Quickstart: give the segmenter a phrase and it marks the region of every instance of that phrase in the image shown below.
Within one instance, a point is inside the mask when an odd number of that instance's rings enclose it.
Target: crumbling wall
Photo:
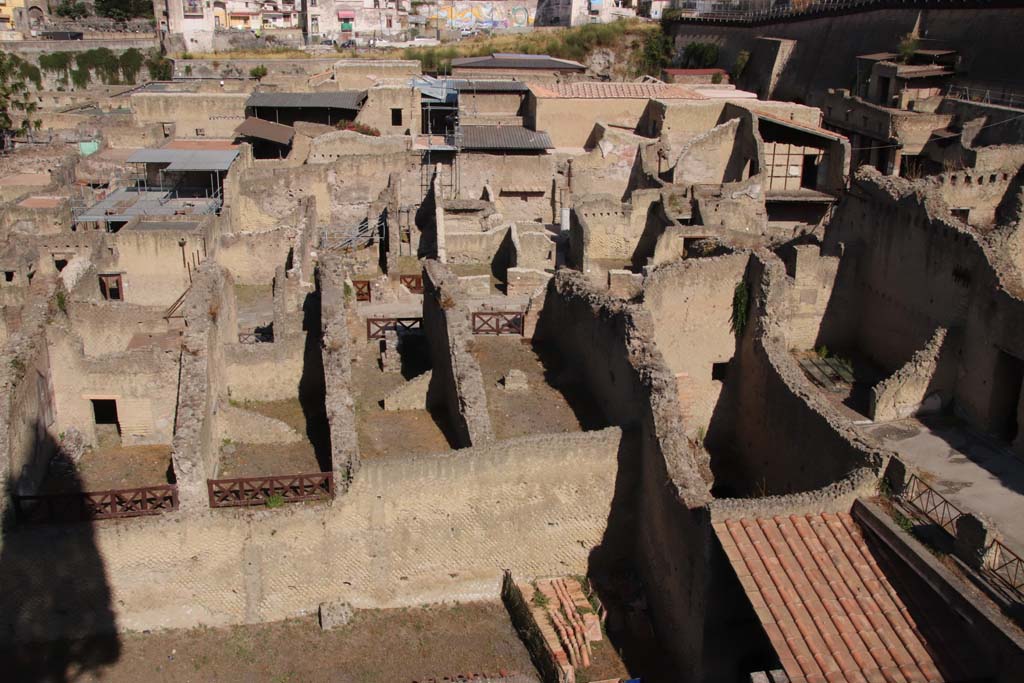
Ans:
[[[430,349],[433,373],[428,394],[428,404],[437,406],[445,410],[460,447],[482,444],[494,439],[480,367],[472,353],[472,330],[466,297],[456,277],[441,263],[427,259],[424,266],[423,327]]]
[[[347,490],[360,467],[360,462],[351,371],[351,350],[343,266],[337,259],[325,258],[320,265],[320,283],[323,367],[326,386],[325,401],[327,418],[330,430],[331,454],[336,491],[343,492]]]
[[[787,335],[787,307],[793,299],[793,282],[786,274],[783,262],[768,251],[756,252],[747,270],[743,293],[734,305],[738,337],[737,350],[706,436],[716,483],[722,493],[745,496],[787,494],[816,489],[838,480],[861,467],[879,468],[889,456],[864,440],[851,426],[848,418],[829,402],[803,373],[791,352],[792,344]]]
[[[55,415],[55,430],[59,433],[74,428],[82,434],[87,444],[98,444],[91,398],[116,400],[120,441],[125,445],[170,443],[174,418],[174,399],[177,387],[179,350],[153,347],[88,356],[84,353],[82,342],[73,334],[65,320],[59,320],[47,329],[47,348],[53,375],[51,380]]]
[[[165,123],[175,123],[175,136],[183,138],[210,137],[234,139],[234,129],[244,121],[245,102],[249,97],[248,93],[230,93],[212,92],[190,93],[179,92],[167,93],[141,91],[130,95],[133,124],[141,126]]]
[[[303,374],[304,341],[301,337],[280,339],[276,335],[274,343],[238,344],[229,343],[224,349],[226,391],[233,401],[268,401],[294,399],[298,394],[299,382]]]
[[[728,370],[728,364],[735,352],[735,340],[730,327],[734,291],[744,274],[749,254],[737,253],[726,256],[681,260],[656,269],[646,279],[643,290],[643,307],[651,315],[654,325],[654,341],[676,379],[684,421],[691,434],[706,431]]]
[[[649,596],[658,596],[649,602],[654,628],[684,681],[702,681],[702,655],[708,593],[708,553],[711,532],[702,506],[710,499],[702,465],[685,435],[674,377],[654,343],[654,329],[650,314],[640,307],[597,292],[579,272],[559,270],[545,298],[536,336],[556,346],[573,371],[579,373],[609,422],[629,427],[637,446],[618,462],[623,495],[617,500],[609,519],[609,533],[593,561],[633,563]]]
[[[751,160],[742,153],[744,146],[739,144],[742,120],[736,118],[716,126],[707,132],[692,139],[683,147],[674,166],[673,182],[684,184],[717,183],[733,182],[745,179],[749,172]],[[750,135],[749,123],[745,132]]]
[[[165,307],[137,306],[123,302],[85,301],[75,299],[69,294],[65,306],[73,333],[80,339],[86,356],[97,356],[126,350],[131,340],[137,336],[154,338],[167,334],[168,324],[163,317]]]
[[[945,328],[938,328],[925,347],[914,354],[909,361],[894,374],[872,387],[869,417],[877,422],[900,419],[914,415],[939,411],[950,401],[955,377],[955,361],[951,359],[957,355],[954,340]]]
[[[207,479],[216,474],[219,445],[215,439],[220,432],[218,414],[226,393],[226,365],[224,357],[224,340],[231,340],[237,329],[233,283],[229,273],[215,264],[209,263],[201,266],[185,299],[182,310],[187,324],[182,347],[174,434],[172,442],[172,461],[178,489],[180,507],[184,511],[202,510],[208,507]]]
[[[37,278],[30,288],[28,298],[22,310],[21,325],[4,346],[0,366],[0,487],[5,492],[0,497],[0,523],[6,525],[13,522],[13,516],[7,513],[12,494],[36,494],[56,445],[53,435],[52,375],[45,340],[45,328],[51,315],[50,300],[56,289],[54,279]]]

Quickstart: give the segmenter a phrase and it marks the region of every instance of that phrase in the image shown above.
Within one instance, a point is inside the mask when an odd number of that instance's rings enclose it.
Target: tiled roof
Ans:
[[[525,92],[528,88],[524,82],[512,80],[477,80],[453,79],[449,81],[450,86],[458,91],[497,92]]]
[[[536,97],[543,99],[554,98],[595,99],[691,99],[697,100],[707,99],[686,86],[657,83],[617,82],[581,81],[579,82],[539,85],[530,83],[529,87]]]
[[[791,683],[822,682],[882,682],[928,683],[945,681],[934,659],[935,652],[924,639],[906,605],[869,550],[859,527],[849,514],[822,514],[718,522],[713,527]]]
[[[492,150],[545,150],[553,147],[552,141],[546,132],[533,131],[519,126],[505,126],[467,125],[460,128],[462,136],[460,144],[461,149]]]
[[[556,58],[546,55],[539,55],[512,53],[495,53],[489,56],[458,58],[451,61],[452,68],[526,69],[569,71],[585,71],[586,66],[578,62]]]

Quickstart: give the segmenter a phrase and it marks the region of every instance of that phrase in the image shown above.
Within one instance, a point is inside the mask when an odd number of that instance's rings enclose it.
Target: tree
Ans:
[[[32,117],[39,109],[33,91],[40,89],[41,77],[39,69],[15,55],[0,51],[0,129],[5,134],[24,134],[30,130],[38,130],[41,125],[41,121]]]
[[[98,15],[122,21],[138,17],[147,18],[153,17],[153,7],[151,2],[147,0],[96,0],[95,7]]]
[[[659,77],[662,69],[669,64],[672,56],[673,48],[672,40],[659,28],[648,33],[645,37],[640,57],[640,73]]]
[[[268,70],[266,66],[261,64],[251,69],[249,73],[250,77],[255,79],[259,81],[268,74]]]
[[[71,0],[62,0],[56,9],[56,14],[61,17],[73,19],[79,19],[88,16],[89,12],[85,3],[80,1],[74,2]]]

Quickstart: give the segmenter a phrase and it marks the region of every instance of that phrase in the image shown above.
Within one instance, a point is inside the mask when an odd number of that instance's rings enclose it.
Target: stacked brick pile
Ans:
[[[533,618],[548,649],[552,654],[558,667],[567,675],[567,680],[575,680],[575,670],[589,668],[591,661],[593,643],[603,639],[599,617],[595,614],[589,601],[585,596],[579,581],[573,578],[556,578],[536,581],[535,594],[532,587],[525,587],[524,593],[532,596],[529,602]]]

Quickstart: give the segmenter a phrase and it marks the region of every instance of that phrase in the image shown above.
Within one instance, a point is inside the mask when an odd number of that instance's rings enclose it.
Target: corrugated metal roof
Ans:
[[[552,141],[546,132],[530,130],[526,128],[517,126],[462,126],[460,130],[462,137],[460,145],[460,149],[479,150],[533,150],[540,151],[553,148]]]
[[[362,91],[339,91],[337,92],[313,92],[303,93],[269,92],[253,93],[246,102],[246,107],[306,108],[328,108],[358,110],[366,98],[366,93]]]
[[[489,56],[460,58],[453,59],[451,63],[452,67],[500,69],[526,69],[572,71],[586,71],[585,65],[574,61],[555,58],[548,55],[538,55],[511,53],[495,53]]]
[[[161,148],[163,149],[146,149],[140,150],[131,155],[127,161],[131,163],[168,163],[167,171],[227,171],[239,152],[235,150],[182,150]]]
[[[290,144],[296,132],[293,127],[268,121],[254,117],[249,117],[235,129],[235,135],[260,138],[284,145]]]

